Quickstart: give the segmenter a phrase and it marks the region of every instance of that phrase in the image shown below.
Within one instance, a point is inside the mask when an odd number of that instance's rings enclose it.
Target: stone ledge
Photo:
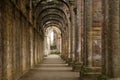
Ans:
[[[82,64],[83,63],[74,63],[72,66],[72,70],[78,72],[81,70]]]
[[[99,67],[82,67],[80,73],[80,77],[84,80],[89,80],[87,79],[92,80],[97,80],[98,78],[101,74],[101,68]]]
[[[111,80],[120,80],[120,78],[114,78],[112,79],[108,79]]]

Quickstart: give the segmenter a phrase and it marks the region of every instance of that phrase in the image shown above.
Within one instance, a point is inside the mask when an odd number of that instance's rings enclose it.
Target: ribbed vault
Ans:
[[[48,27],[50,25],[59,25],[55,27],[58,27],[61,31],[65,31],[64,29],[68,28],[69,27],[68,24],[70,21],[70,10],[69,6],[68,1],[64,0],[41,0],[37,2],[36,1],[36,5],[34,11],[35,9],[34,14],[34,16],[36,19],[35,23],[37,24],[36,27],[38,30],[39,32],[39,29],[43,29],[43,31],[46,26]]]

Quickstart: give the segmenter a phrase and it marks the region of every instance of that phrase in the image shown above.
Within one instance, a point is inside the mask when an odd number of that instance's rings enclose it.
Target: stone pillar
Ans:
[[[33,49],[33,37],[34,39],[33,34],[34,36],[33,32],[33,28],[31,26],[29,31],[30,33],[30,64],[31,68],[32,68],[34,64],[33,59],[34,52]]]
[[[2,41],[3,37],[2,39],[2,28],[1,21],[2,23],[1,16],[1,10],[0,13],[0,80],[2,80],[2,52],[3,54],[2,49],[3,51],[2,46],[3,46]],[[1,8],[1,7],[0,6],[0,8]]]
[[[71,4],[70,9],[70,14],[71,12],[70,19],[70,27],[68,28],[69,30],[69,35],[67,32],[68,36],[67,34],[66,37],[69,37],[69,42],[67,41],[65,41],[69,44],[67,45],[71,45],[68,47],[71,47],[67,50],[71,50],[68,52],[70,52],[68,56],[68,60],[67,61],[70,66],[75,60],[75,15],[74,10],[75,6],[74,8],[74,2],[70,2],[70,6]],[[67,40],[68,40],[68,39],[67,38]]]
[[[68,50],[67,43],[68,43],[67,40],[68,39],[66,35],[66,32],[63,32],[62,35],[62,40],[61,38],[62,42],[62,56],[65,61],[66,59],[66,62],[68,62],[67,57],[68,59],[68,52],[67,54]]]
[[[87,57],[88,61],[87,59],[88,62],[87,63],[88,66],[92,66],[92,32],[91,34],[92,28],[92,0],[85,0],[85,19],[86,23],[85,21],[86,33],[86,38],[87,42],[86,43],[87,49],[86,53]]]
[[[63,31],[62,36],[62,57],[65,61],[66,58],[65,57],[65,36]]]
[[[23,23],[24,22],[24,18],[22,18],[22,22],[21,28],[22,29],[21,32],[22,30],[21,35],[21,44],[22,50],[21,48],[22,55],[21,53],[22,59],[22,72],[24,73],[25,72],[27,68],[27,63],[26,65],[27,61],[26,59],[27,57],[26,53],[27,55],[26,50],[26,45],[27,47],[26,42],[26,28],[24,27],[26,27],[25,23]]]
[[[78,31],[77,36],[78,34],[77,38],[78,36],[78,42],[76,42],[77,46],[77,52],[79,56],[79,62],[83,62],[81,61],[82,59],[81,60],[82,56],[82,48],[81,50],[82,46],[82,37],[83,23],[83,0],[80,0],[76,1],[77,3],[76,2],[77,6],[77,23]]]
[[[32,13],[33,7],[32,8],[33,4],[32,6],[32,0],[29,0],[29,5],[30,9],[29,14],[29,19],[32,24],[33,22],[32,15],[33,11]]]
[[[75,11],[74,13],[75,7],[75,1],[71,1],[71,5],[70,9],[71,13],[71,58],[73,62],[75,59],[75,29],[76,25],[75,20]]]
[[[47,56],[48,55],[48,51],[47,47],[48,49],[47,42],[47,31],[44,37],[44,55]]]
[[[35,42],[36,44],[35,39],[35,28],[33,31],[33,54],[34,52],[33,57],[33,62],[35,66]]]
[[[60,37],[59,42],[60,40],[59,45],[59,50],[61,54],[62,52],[61,48],[62,46],[62,39],[61,41],[62,38],[60,34]]]
[[[38,44],[37,46],[38,38],[37,32],[35,32],[35,64],[37,64],[37,59],[38,55],[37,57],[38,51],[37,50]]]
[[[68,26],[67,24],[68,28],[68,47],[69,53],[68,51],[69,55],[68,53],[68,59],[72,58],[71,57],[71,29],[70,20],[68,20]],[[62,38],[61,36],[60,38]],[[61,39],[60,40],[61,42]]]
[[[108,50],[108,41],[109,43],[108,38],[108,33],[109,35],[108,30],[108,0],[103,0],[102,5],[103,5],[102,10],[103,8],[103,12],[104,16],[103,14],[103,20],[102,33],[102,74],[105,75],[109,75],[106,73],[110,73],[108,67],[109,63],[108,65],[109,61],[108,63],[108,53],[109,55]]]
[[[119,20],[119,15],[120,17],[119,13],[120,15],[119,10],[119,4],[120,6],[119,2],[120,2],[119,0],[109,0],[109,26],[108,24],[109,28],[109,32],[108,33],[110,34],[109,38],[110,42],[109,45],[110,47],[108,52],[109,52],[111,59],[111,65],[110,65],[112,69],[108,69],[111,70],[112,70],[111,76],[115,78],[120,78],[120,44],[119,46],[120,40],[119,42],[120,37],[120,33]]]
[[[83,4],[82,0],[78,0],[75,2],[76,8],[74,8],[75,16],[75,61],[73,65],[73,70],[75,71],[79,71],[81,68],[81,59],[82,61],[81,56],[81,33],[83,25],[82,27],[82,21],[81,21],[83,17],[81,16],[83,12],[82,13]]]
[[[74,10],[75,18],[75,26],[74,24],[75,30],[74,29],[75,34],[75,38],[74,36],[75,40],[75,62],[79,62],[79,50],[78,52],[80,42],[79,39],[80,35],[79,32],[80,26],[77,25],[81,23],[79,22],[78,24],[77,20],[78,16],[81,16],[79,15],[78,15],[77,10],[78,12],[77,1],[75,1],[75,6]]]
[[[84,33],[85,39],[84,37],[85,43],[84,42],[85,46],[84,48],[86,49],[84,49],[85,53],[83,53],[83,59],[84,57],[83,61],[84,59],[83,64],[83,65],[80,71],[80,75],[82,79],[87,80],[97,80],[97,76],[98,77],[100,73],[100,69],[96,67],[93,67],[93,59],[92,48],[92,44],[93,32],[92,31],[93,27],[92,29],[93,25],[93,0],[85,0],[84,5],[84,20],[85,18],[84,23],[85,24],[84,26],[85,28],[84,29]]]
[[[69,60],[72,60],[72,23],[70,23],[70,27],[69,30],[70,28],[69,32],[70,38],[70,43],[69,41],[70,45],[70,55]],[[70,15],[70,22],[72,22],[71,17]]]
[[[2,45],[4,52],[1,54],[3,54],[2,58],[3,56],[3,62],[2,66],[3,64],[3,70],[2,68],[3,73],[2,78],[3,76],[3,80],[6,79],[12,80],[13,74],[13,67],[14,69],[13,62],[13,31],[12,30],[14,25],[12,24],[16,24],[15,23],[12,18],[13,17],[12,12],[11,6],[9,4],[9,7],[7,2],[5,2],[3,8],[4,6],[2,17],[3,15],[3,21],[2,19],[3,22],[1,23],[5,25],[2,25],[3,29],[3,47]]]
[[[4,22],[3,17],[2,13],[3,15],[3,10],[4,6],[2,5],[4,5],[2,0],[0,0],[0,80],[2,80],[3,76],[3,31],[4,25],[3,27],[4,23],[3,25]]]

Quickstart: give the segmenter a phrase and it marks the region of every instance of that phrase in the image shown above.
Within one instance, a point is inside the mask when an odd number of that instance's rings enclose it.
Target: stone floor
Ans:
[[[71,67],[68,67],[67,63],[66,65],[65,62],[57,55],[50,55],[47,57],[45,57],[45,59],[42,64],[38,64],[35,68],[32,69],[22,77],[20,77],[22,78],[18,80],[79,80],[79,73],[75,72],[73,72]]]

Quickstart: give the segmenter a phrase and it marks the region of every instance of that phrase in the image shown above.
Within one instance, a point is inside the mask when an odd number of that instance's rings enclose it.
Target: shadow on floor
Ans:
[[[79,73],[75,72],[72,72],[72,68],[70,66],[69,68],[67,64],[65,64],[65,62],[57,55],[48,55],[50,56],[46,57],[42,64],[40,64],[36,65],[36,67],[32,69],[18,80],[79,80]]]

